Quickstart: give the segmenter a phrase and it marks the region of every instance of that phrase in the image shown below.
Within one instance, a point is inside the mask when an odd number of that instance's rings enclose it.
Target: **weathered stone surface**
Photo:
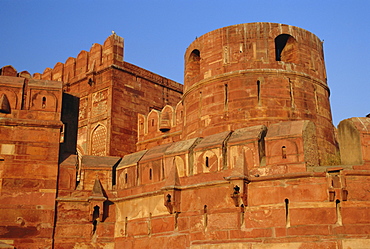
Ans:
[[[370,137],[369,133],[370,129],[370,118],[352,118],[341,121],[338,127],[338,133],[339,143],[341,150],[341,159],[343,164],[362,165],[360,164],[368,163],[370,159],[369,154],[369,149]]]
[[[6,94],[9,102],[9,111],[2,112],[0,118],[0,141],[1,145],[0,152],[1,156],[0,167],[0,209],[1,213],[0,224],[0,239],[15,239],[11,244],[16,247],[33,248],[39,247],[44,248],[51,248],[52,242],[55,213],[55,201],[57,188],[59,144],[60,140],[60,129],[63,125],[60,121],[62,94],[62,83],[53,81],[27,80],[20,78],[11,78],[7,76],[0,76],[0,94]],[[10,75],[9,68],[3,68],[2,75]]]
[[[112,33],[102,45],[94,43],[89,52],[81,51],[75,59],[71,57],[40,74],[18,73],[11,65],[0,69],[0,248],[109,248],[245,248],[250,249],[285,248],[331,248],[335,249],[368,248],[370,243],[370,187],[369,118],[352,118],[340,122],[337,141],[332,123],[321,41],[308,31],[287,25],[268,23],[251,23],[231,26],[212,31],[196,39],[186,50],[184,95],[182,85],[123,61],[123,38]]]

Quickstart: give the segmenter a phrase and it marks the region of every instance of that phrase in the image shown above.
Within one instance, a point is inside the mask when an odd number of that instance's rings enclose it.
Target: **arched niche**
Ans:
[[[31,104],[30,109],[33,110],[38,110],[54,112],[57,110],[57,99],[55,95],[45,90],[41,90],[43,91],[34,92],[31,97]]]
[[[281,61],[293,63],[298,63],[298,45],[296,39],[292,36],[288,34],[280,34],[282,35],[278,35],[275,39],[275,49],[276,61]]]
[[[106,151],[107,131],[106,127],[104,125],[100,124],[98,124],[93,130],[91,134],[91,155],[100,156],[106,156],[107,152]]]
[[[218,158],[217,156],[213,151],[209,150],[201,154],[198,158],[197,166],[196,171],[198,173],[202,173],[217,172],[218,170]]]
[[[148,133],[154,133],[158,131],[159,129],[159,111],[152,109],[148,115],[147,118]]]
[[[186,71],[187,77],[192,78],[198,77],[200,74],[200,68],[201,54],[199,50],[198,49],[194,49],[190,54],[187,63],[186,67],[187,65]]]
[[[147,134],[147,120],[146,116],[142,114],[138,114],[138,134],[139,136],[143,136]]]
[[[175,166],[177,167],[177,171],[180,178],[181,177],[186,176],[186,170],[184,160],[179,156],[175,156],[174,161]]]
[[[175,111],[175,115],[174,126],[177,126],[183,123],[184,117],[184,108],[182,102],[180,101],[176,106]]]
[[[167,105],[162,109],[161,113],[161,117],[159,129],[163,132],[169,131],[173,125],[173,115],[174,111],[172,106]]]

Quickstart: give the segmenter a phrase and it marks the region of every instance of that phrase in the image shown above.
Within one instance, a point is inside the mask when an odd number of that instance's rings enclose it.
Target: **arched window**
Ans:
[[[45,109],[46,105],[46,99],[45,95],[42,99],[42,109]]]
[[[190,57],[190,61],[200,61],[200,51],[198,49],[194,49],[191,54]]]
[[[282,159],[286,159],[287,157],[286,146],[282,146]]]
[[[6,95],[4,94],[2,94],[0,98],[0,113],[4,113],[8,114],[11,113],[11,110],[9,101]]]
[[[192,78],[198,76],[200,73],[200,61],[201,57],[200,56],[200,52],[198,49],[194,49],[191,53],[188,60],[187,69],[187,74]]]
[[[275,38],[275,47],[276,61],[282,61],[286,62],[297,63],[298,59],[297,48],[297,43],[295,39],[291,35],[285,34],[281,34]]]

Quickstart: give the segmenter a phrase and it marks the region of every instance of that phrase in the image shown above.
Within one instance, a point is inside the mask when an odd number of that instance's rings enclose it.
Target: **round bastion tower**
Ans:
[[[184,138],[203,137],[224,131],[262,124],[267,126],[282,121],[311,120],[315,125],[321,165],[328,165],[336,163],[337,147],[335,139],[329,100],[330,91],[327,85],[322,41],[312,33],[297,27],[274,23],[248,23],[221,28],[203,35],[195,40],[187,49],[185,55],[185,71],[183,105],[184,109]]]

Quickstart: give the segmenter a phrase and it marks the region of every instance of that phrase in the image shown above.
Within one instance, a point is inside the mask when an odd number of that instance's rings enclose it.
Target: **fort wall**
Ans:
[[[127,62],[123,61],[123,38],[113,34],[106,39],[103,45],[94,44],[89,51],[81,51],[76,58],[70,57],[63,63],[58,62],[53,69],[47,67],[42,74],[34,73],[33,78],[63,81],[63,91],[79,98],[79,116],[77,142],[77,150],[80,155],[121,156],[136,151],[137,133],[137,114],[145,114],[152,109],[160,110],[166,105],[175,105],[181,99],[182,85],[178,83],[136,66]],[[122,145],[122,141],[127,142]]]
[[[62,121],[60,122],[62,98],[62,83],[60,82],[19,77],[12,77],[17,72],[10,66],[2,68],[0,79],[0,214],[0,240],[25,248],[35,248],[35,245],[44,248],[52,248],[53,240],[56,195],[57,189],[59,145],[61,138]]]
[[[317,166],[317,149],[313,152],[309,148],[312,144],[313,123],[309,121],[290,121],[276,124],[268,128],[262,125],[239,129],[233,132],[224,132],[201,138],[187,140],[166,144],[125,156],[117,167],[117,198],[113,200],[116,204],[117,221],[115,227],[115,245],[131,248],[167,247],[174,249],[176,241],[182,242],[175,247],[186,248],[228,248],[232,247],[263,248],[347,248],[342,245],[358,248],[367,243],[365,239],[369,223],[365,217],[369,201],[368,195],[361,190],[365,191],[368,174],[369,164],[365,162],[360,165],[343,165],[322,167],[311,167],[313,163]],[[261,144],[261,137],[265,137],[265,145]],[[286,144],[286,150],[281,150],[281,144]],[[352,213],[358,208],[358,214]]]
[[[329,89],[326,82],[326,75],[324,63],[322,43],[315,35],[302,29],[288,25],[268,23],[252,23],[231,26],[212,31],[196,39],[187,49],[185,55],[185,75],[183,104],[184,108],[184,125],[183,138],[188,138],[200,136],[205,136],[226,130],[234,130],[242,127],[262,124],[268,126],[274,122],[293,120],[311,120],[315,123],[317,130],[317,137],[320,149],[320,164],[325,165],[338,163],[337,146],[335,140],[329,101]]]
[[[241,248],[255,249],[276,248],[308,248],[359,249],[368,247],[370,228],[369,161],[370,118],[352,118],[344,120],[338,126],[336,142],[332,123],[321,41],[311,33],[292,26],[267,23],[255,23],[232,26],[213,31],[198,38],[190,45],[185,54],[185,94],[181,95],[182,85],[123,61],[123,39],[114,34],[102,45],[94,44],[89,52],[82,51],[78,56],[32,77],[26,70],[19,73],[9,65],[0,70],[0,247],[17,248]]]

